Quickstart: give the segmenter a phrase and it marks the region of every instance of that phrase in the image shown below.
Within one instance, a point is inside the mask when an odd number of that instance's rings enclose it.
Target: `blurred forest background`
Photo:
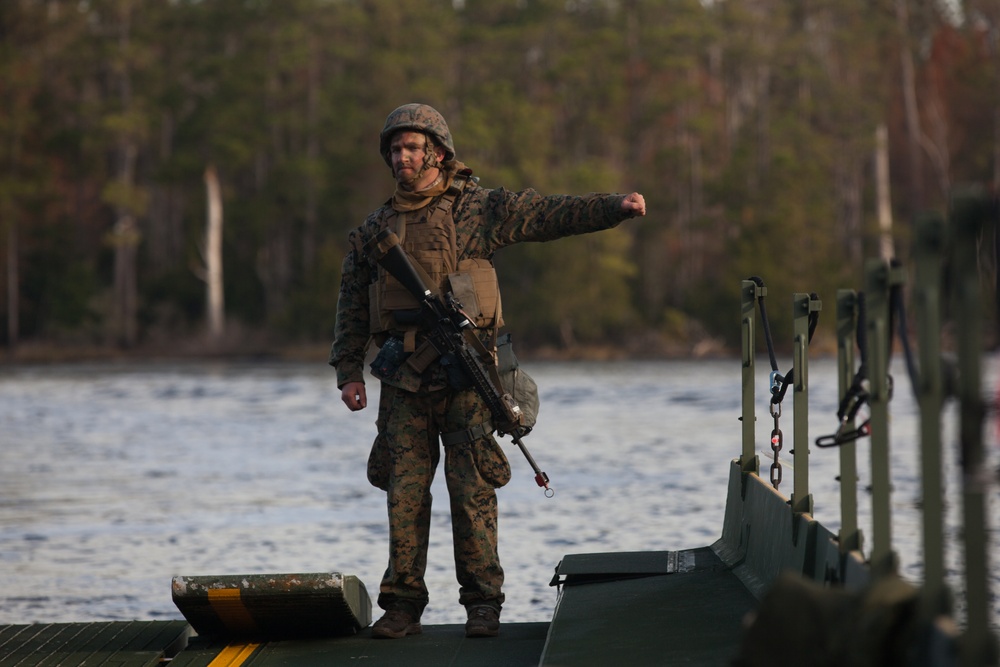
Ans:
[[[36,353],[260,351],[330,344],[346,234],[392,193],[393,181],[376,148],[385,116],[402,102],[427,102],[446,115],[461,158],[487,186],[555,193],[643,192],[649,213],[611,232],[506,249],[497,255],[508,323],[526,352],[615,349],[631,355],[700,354],[738,345],[739,280],[756,274],[768,283],[775,337],[790,335],[791,292],[818,292],[831,313],[837,287],[861,287],[863,260],[879,254],[878,137],[885,137],[890,205],[895,253],[906,260],[911,221],[925,209],[944,210],[954,184],[1000,185],[1000,1],[982,0],[2,0],[0,12],[0,340],[11,358]],[[209,220],[216,222],[220,250],[213,254]],[[210,297],[211,276],[223,289]]]

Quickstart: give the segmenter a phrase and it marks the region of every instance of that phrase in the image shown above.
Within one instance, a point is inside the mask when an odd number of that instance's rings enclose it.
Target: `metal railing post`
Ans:
[[[954,274],[953,290],[956,321],[961,324],[956,329],[956,346],[959,370],[959,407],[963,512],[967,630],[962,640],[962,665],[997,665],[997,644],[989,629],[989,582],[986,495],[993,474],[986,468],[982,433],[985,408],[981,389],[982,311],[983,306],[979,272],[977,239],[988,212],[985,197],[964,193],[954,197],[951,209],[951,226],[954,237],[952,263]]]
[[[915,279],[913,298],[919,344],[920,376],[916,383],[917,399],[920,415],[920,427],[924,569],[924,611],[929,618],[950,611],[945,584],[944,541],[943,516],[944,512],[942,471],[941,414],[943,403],[943,391],[941,367],[941,300],[942,254],[944,246],[944,222],[940,214],[927,213],[916,220],[914,249]]]
[[[862,550],[862,535],[858,526],[857,473],[856,441],[852,440],[839,445],[840,473],[841,527],[838,540],[841,553]],[[857,293],[853,290],[842,289],[837,291],[837,321],[838,379],[839,397],[845,397],[853,382],[855,357],[855,340],[857,329]],[[847,430],[854,430],[856,421],[852,418],[843,426]]]
[[[742,472],[759,474],[759,458],[755,453],[756,442],[755,427],[756,423],[755,410],[755,341],[756,319],[756,298],[766,295],[766,287],[758,286],[753,280],[743,280],[741,289],[742,301],[742,409],[741,413],[742,429],[742,454],[740,460]]]
[[[891,344],[889,337],[889,304],[890,272],[889,265],[883,260],[867,260],[866,267],[865,291],[867,315],[866,325],[868,345],[870,389],[869,401],[871,433],[872,519],[872,545],[871,562],[873,570],[878,573],[895,570],[896,560],[892,550],[891,509],[891,482],[890,473],[888,404],[890,397],[888,366]]]
[[[808,464],[809,450],[808,427],[808,371],[809,319],[810,313],[820,309],[821,305],[819,301],[811,300],[809,294],[795,293],[793,297],[793,408],[794,412],[793,431],[793,492],[791,498],[791,507],[794,512],[813,514],[813,499],[809,491],[809,471]]]

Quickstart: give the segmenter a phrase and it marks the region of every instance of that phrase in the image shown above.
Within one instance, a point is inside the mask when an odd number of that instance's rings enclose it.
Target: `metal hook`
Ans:
[[[777,371],[772,371],[770,374],[770,391],[772,395],[777,395],[780,391],[781,385],[784,381],[784,377]]]

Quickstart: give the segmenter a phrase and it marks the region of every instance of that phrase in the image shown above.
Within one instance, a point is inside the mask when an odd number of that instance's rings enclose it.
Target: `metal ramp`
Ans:
[[[842,556],[831,533],[807,514],[793,511],[787,499],[754,474],[743,473],[738,460],[730,464],[730,478],[722,537],[711,546],[682,551],[602,553],[566,556],[557,568],[553,583],[561,589],[540,665],[610,665],[618,661],[645,664],[728,665],[739,653],[745,633],[745,615],[759,607],[759,601],[782,572],[794,572],[820,584],[836,584],[857,588],[868,583],[868,571],[857,558]]]
[[[737,652],[744,614],[756,607],[757,601],[739,579],[709,546],[688,551],[587,554],[565,557],[555,573],[562,590],[550,627],[540,665],[610,665],[618,663],[649,664],[721,665],[729,662]]]

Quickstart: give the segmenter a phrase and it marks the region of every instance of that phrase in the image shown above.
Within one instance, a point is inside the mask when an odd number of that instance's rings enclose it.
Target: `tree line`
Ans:
[[[773,296],[815,291],[832,301],[835,288],[859,285],[862,263],[889,239],[896,255],[906,257],[910,222],[926,208],[943,209],[954,184],[970,182],[1000,187],[1000,8],[993,0],[181,0],[5,0],[0,6],[0,226],[3,342],[10,350],[28,341],[130,347],[196,340],[222,347],[251,336],[279,344],[330,340],[347,233],[391,194],[392,178],[377,151],[378,134],[388,112],[403,102],[427,102],[446,115],[459,155],[487,187],[530,188],[547,193],[643,192],[650,214],[610,232],[510,248],[497,256],[508,322],[527,346],[617,345],[635,355],[690,350],[695,341],[735,342],[738,281],[753,274],[765,278]],[[791,308],[771,307],[774,327],[788,326]]]

